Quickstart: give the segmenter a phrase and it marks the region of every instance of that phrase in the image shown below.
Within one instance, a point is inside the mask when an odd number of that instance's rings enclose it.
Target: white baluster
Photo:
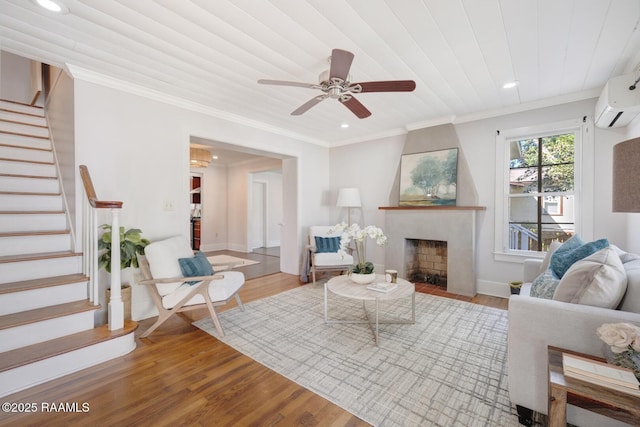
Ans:
[[[109,330],[115,330],[124,328],[124,306],[121,295],[121,280],[120,257],[119,213],[118,209],[112,209],[112,232],[111,234],[112,238],[111,245],[112,249],[111,254],[111,298],[108,307]]]

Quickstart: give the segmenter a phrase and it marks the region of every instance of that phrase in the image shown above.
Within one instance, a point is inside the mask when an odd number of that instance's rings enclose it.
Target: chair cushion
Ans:
[[[224,276],[224,278],[219,280],[212,280],[208,287],[208,291],[212,302],[224,301],[232,297],[244,284],[245,278],[243,273],[235,271],[226,271],[217,274]],[[189,292],[193,290],[193,287],[186,283],[183,283],[171,293],[163,296],[162,301],[164,307],[170,309],[183,299]],[[203,296],[199,294],[191,298],[184,306],[187,306],[205,303]]]
[[[353,260],[353,256],[346,254],[342,255],[337,253],[326,252],[328,253],[316,253],[314,256],[314,266],[318,267],[337,266],[352,266],[354,261]]]
[[[556,289],[560,281],[556,274],[555,274],[551,268],[547,268],[547,270],[538,276],[532,283],[530,289],[530,296],[533,297],[548,299],[552,299]]]
[[[195,256],[188,258],[181,258],[178,260],[184,277],[207,276],[215,274],[213,268],[203,252],[198,251]],[[192,285],[198,282],[196,281],[189,281],[188,284]]]
[[[153,242],[145,247],[145,255],[149,264],[150,270],[154,279],[166,278],[183,277],[179,262],[179,258],[186,258],[193,257],[193,252],[187,238],[183,236],[175,236],[164,240]],[[177,282],[158,284],[156,286],[161,296],[167,295],[175,290],[182,285],[184,281]]]
[[[316,249],[316,253],[332,253],[330,252],[336,253],[340,249],[340,245],[341,237],[326,237],[314,236]]]
[[[567,271],[560,281],[553,296],[554,300],[566,302],[614,309],[618,306],[624,295],[627,288],[627,276],[623,264],[615,250],[608,246],[573,264]]]
[[[609,243],[607,239],[601,239],[593,242],[585,243],[580,239],[578,235],[575,235],[569,239],[559,248],[552,254],[550,261],[550,266],[556,275],[561,279],[569,268],[576,262],[589,256],[600,250],[609,246]]]

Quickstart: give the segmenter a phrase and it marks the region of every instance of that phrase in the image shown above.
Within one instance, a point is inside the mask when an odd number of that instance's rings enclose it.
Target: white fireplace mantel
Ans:
[[[446,241],[448,257],[447,266],[447,292],[470,296],[475,296],[476,292],[475,266],[476,260],[476,211],[486,211],[486,207],[474,206],[427,206],[409,207],[400,206],[396,207],[380,207],[379,210],[385,210],[385,233],[387,237],[387,242],[385,250],[385,268],[397,269],[400,277],[405,277],[405,239],[418,239]]]

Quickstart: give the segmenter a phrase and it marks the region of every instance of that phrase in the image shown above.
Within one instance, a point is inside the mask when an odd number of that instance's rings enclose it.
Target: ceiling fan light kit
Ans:
[[[319,84],[313,84],[285,81],[260,79],[258,83],[263,84],[301,87],[321,90],[323,93],[306,102],[290,114],[295,116],[301,115],[325,99],[329,98],[336,99],[344,105],[360,119],[368,117],[372,114],[364,105],[352,95],[369,92],[409,92],[414,90],[417,84],[412,80],[382,81],[351,83],[349,72],[354,57],[353,53],[339,49],[333,49],[330,59],[330,69],[319,74]]]

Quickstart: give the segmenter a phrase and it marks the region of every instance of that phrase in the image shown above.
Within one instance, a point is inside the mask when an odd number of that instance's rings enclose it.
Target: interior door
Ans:
[[[267,241],[266,232],[267,228],[266,223],[266,201],[267,195],[266,186],[266,182],[257,181],[253,181],[251,187],[251,209],[249,222],[250,242],[250,249],[253,249],[267,246]]]

